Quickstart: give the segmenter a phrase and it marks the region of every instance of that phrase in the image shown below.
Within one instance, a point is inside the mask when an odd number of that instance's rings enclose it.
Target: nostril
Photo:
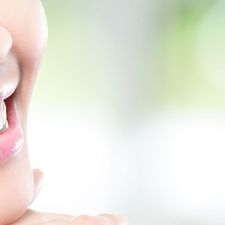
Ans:
[[[9,53],[12,46],[12,37],[11,35],[4,27],[0,26],[0,63],[4,62],[5,59],[8,54]]]

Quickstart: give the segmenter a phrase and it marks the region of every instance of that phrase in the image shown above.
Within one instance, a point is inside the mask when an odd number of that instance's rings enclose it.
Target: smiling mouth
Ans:
[[[18,122],[17,112],[16,111],[15,98],[15,94],[11,94],[11,95],[1,102],[1,106],[0,113],[2,113],[0,116],[0,164],[4,162],[16,154],[22,149],[23,141],[23,134],[22,129]]]

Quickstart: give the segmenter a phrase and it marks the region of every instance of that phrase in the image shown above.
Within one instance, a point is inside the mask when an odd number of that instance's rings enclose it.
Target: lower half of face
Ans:
[[[30,98],[32,91],[47,38],[47,28],[44,14],[42,6],[39,0],[33,0],[29,1],[25,0],[0,0],[0,225],[7,224],[13,221],[23,215],[29,206],[34,196],[34,176],[29,161],[26,137],[26,127],[27,115]]]

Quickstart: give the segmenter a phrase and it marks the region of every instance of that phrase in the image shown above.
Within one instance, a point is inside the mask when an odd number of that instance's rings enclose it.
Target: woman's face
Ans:
[[[47,36],[47,28],[44,14],[40,0],[0,0],[0,225],[7,224],[19,217],[24,213],[34,197],[34,178],[32,170],[29,163],[26,139],[26,124],[29,101],[44,49],[46,44]]]

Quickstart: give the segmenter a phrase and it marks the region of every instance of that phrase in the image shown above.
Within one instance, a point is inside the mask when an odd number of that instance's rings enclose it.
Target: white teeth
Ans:
[[[8,128],[7,114],[6,110],[6,106],[4,101],[3,100],[0,104],[0,132],[4,131],[7,127]]]

